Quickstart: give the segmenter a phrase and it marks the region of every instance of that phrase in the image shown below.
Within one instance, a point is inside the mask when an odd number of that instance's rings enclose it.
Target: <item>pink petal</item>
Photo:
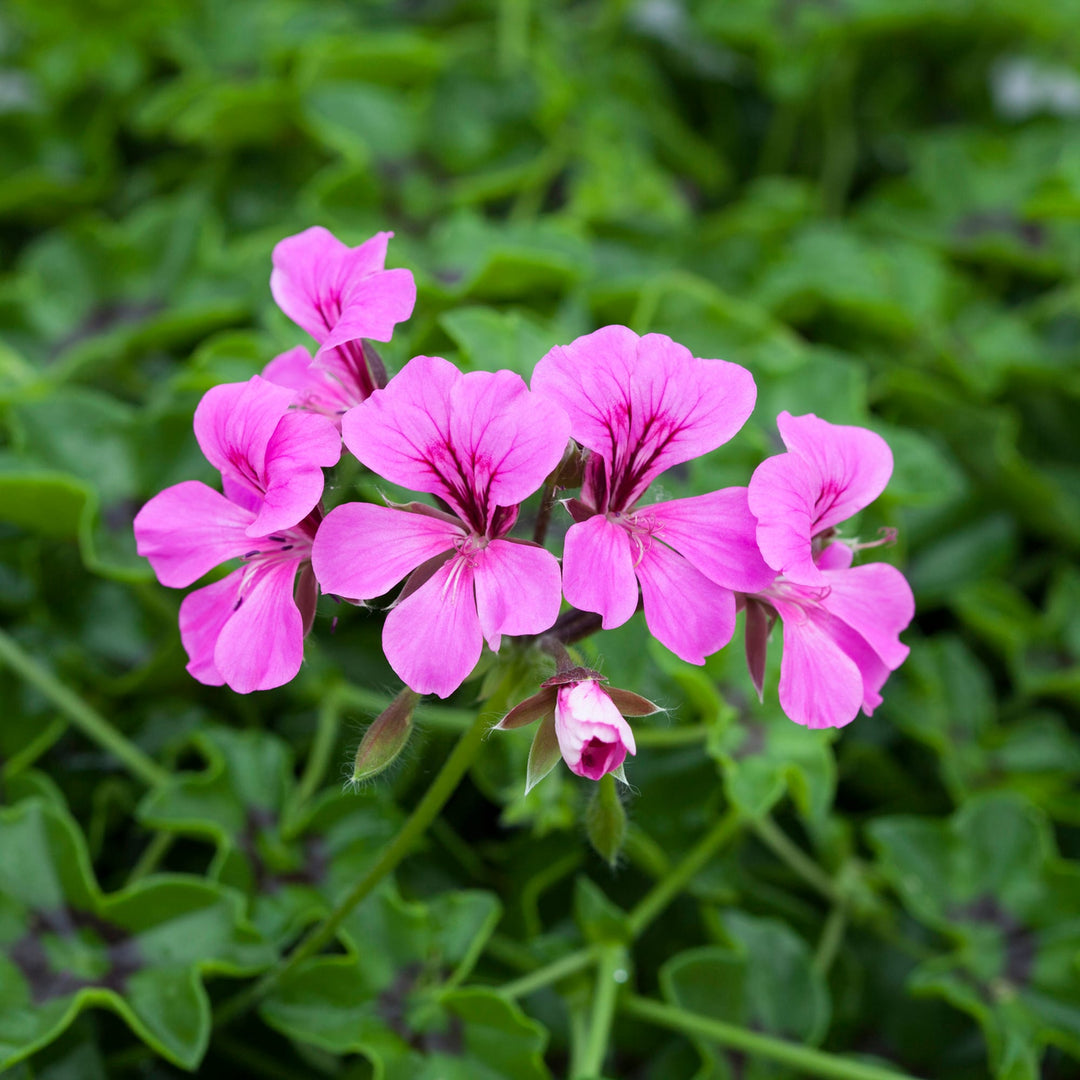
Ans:
[[[336,346],[366,338],[386,342],[391,340],[395,325],[406,320],[411,316],[416,301],[416,288],[413,275],[408,269],[398,268],[374,273],[364,277],[355,277],[347,282],[342,294],[340,315],[321,343],[317,358]]]
[[[891,565],[878,562],[843,570],[829,571],[825,575],[830,590],[821,602],[825,609],[849,626],[866,640],[890,671],[902,665],[909,652],[908,647],[899,641],[899,635],[911,622],[915,609],[912,591],[902,573]]]
[[[756,536],[758,547],[768,565],[794,582],[806,585],[822,585],[825,579],[813,560],[812,545],[814,505],[821,488],[813,467],[795,454],[785,453],[768,458],[760,464],[752,475],[748,488],[748,505],[757,520]]]
[[[821,551],[816,560],[816,564],[819,570],[823,571],[847,569],[851,567],[854,556],[854,550],[845,543],[838,541],[834,541]]]
[[[630,535],[625,528],[612,522],[605,515],[596,515],[586,521],[572,525],[566,535],[563,559],[563,589],[568,602],[578,609],[600,613],[603,617],[603,628],[610,629],[626,622],[636,612],[638,597]]]
[[[297,391],[306,391],[310,382],[308,370],[313,360],[308,349],[301,345],[278,355],[267,364],[261,373],[263,378],[276,385],[288,387]]]
[[[473,574],[466,557],[458,556],[445,563],[429,581],[390,611],[384,624],[383,648],[390,665],[407,686],[421,694],[433,693],[444,698],[456,690],[472,671],[480,657],[483,643],[473,586]]]
[[[510,506],[531,494],[560,461],[568,440],[568,421],[561,410],[531,396],[520,377],[509,372],[463,374],[439,357],[414,357],[389,384],[343,417],[342,430],[346,445],[361,462],[390,481],[417,490],[437,494],[450,503],[476,532],[485,532],[495,505]]]
[[[603,688],[594,679],[559,687],[555,709],[555,731],[561,753],[571,771],[578,775],[594,780],[619,768],[627,755],[637,753],[632,730]]]
[[[220,630],[214,652],[214,663],[227,685],[240,694],[269,689],[288,683],[298,673],[303,657],[303,620],[294,600],[294,584],[299,564],[299,560],[251,565],[244,580],[237,605]]]
[[[729,642],[735,630],[736,610],[734,593],[707,578],[680,555],[654,540],[637,563],[636,572],[641,585],[646,623],[653,636],[680,658],[690,663],[703,664],[707,656],[717,651]]]
[[[213,659],[218,637],[224,624],[233,614],[246,568],[239,568],[221,580],[191,592],[181,603],[179,613],[179,626],[182,643],[190,659],[186,669],[194,678],[205,685],[220,686],[226,682]]]
[[[554,349],[538,362],[532,381],[534,391],[560,404],[570,416],[572,437],[609,462],[611,505],[613,509],[627,509],[644,491],[651,479],[666,469],[709,452],[732,438],[752,412],[757,393],[752,376],[743,367],[720,360],[694,358],[688,350],[660,333],[640,337],[624,326],[609,326]]]
[[[864,682],[857,664],[830,635],[827,622],[811,616],[799,605],[773,600],[783,622],[783,649],[779,690],[780,704],[786,715],[796,723],[812,728],[843,727],[854,719],[863,703]]]
[[[552,627],[558,615],[561,601],[560,567],[554,556],[544,549],[505,540],[494,540],[483,550],[474,555],[473,568],[479,621],[488,644],[493,651],[498,651],[502,634],[517,635],[542,633]]]
[[[201,482],[186,481],[164,490],[147,502],[134,518],[134,527],[138,553],[148,559],[162,584],[172,587],[186,587],[225,561],[244,555],[253,545],[246,531],[254,516]]]
[[[341,439],[335,426],[326,417],[313,413],[293,410],[281,417],[266,448],[264,470],[265,495],[261,511],[248,530],[249,536],[265,536],[297,524],[310,513],[322,496],[324,484],[323,468],[335,465],[341,454]]]
[[[196,438],[208,461],[226,477],[261,496],[265,489],[263,474],[266,449],[279,421],[292,403],[294,392],[288,388],[276,385],[254,375],[248,382],[219,385],[208,390],[195,410],[194,427]]]
[[[270,288],[275,301],[285,314],[321,343],[337,318],[342,269],[351,250],[324,228],[316,226],[281,241],[274,248]],[[370,246],[367,262],[360,269],[361,273],[383,268],[380,252],[384,259],[387,235],[381,232],[366,243]]]
[[[777,574],[761,559],[756,540],[756,522],[747,505],[747,488],[734,487],[703,495],[640,507],[632,516],[632,520],[686,558],[688,562],[712,581],[727,588],[748,593],[757,592],[771,584]]]
[[[312,563],[322,591],[351,599],[372,599],[388,592],[394,585],[427,560],[452,549],[464,539],[462,528],[437,518],[372,504],[348,503],[332,509],[320,525],[313,544]]]
[[[834,425],[810,413],[797,418],[783,411],[776,420],[786,447],[809,463],[815,470],[821,484],[814,508],[813,536],[846,520],[871,503],[884,491],[893,470],[893,455],[884,439],[870,430],[856,426]]]

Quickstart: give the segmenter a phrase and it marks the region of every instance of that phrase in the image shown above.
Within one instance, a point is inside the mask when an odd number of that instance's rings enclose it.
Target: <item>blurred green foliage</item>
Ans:
[[[948,1080],[1075,1076],[1080,1048],[1080,568],[1080,10],[1074,0],[238,0],[8,1],[0,10],[0,610],[5,634],[170,774],[138,775],[86,739],[55,692],[0,667],[0,1070],[45,1080],[175,1075],[171,1062],[211,1076],[390,1078],[580,1076],[600,988],[582,965],[551,986],[529,989],[530,970],[589,949],[619,960],[632,987],[699,1016]],[[396,687],[379,649],[379,614],[322,608],[297,682],[253,699],[197,685],[186,675],[175,623],[179,596],[160,587],[134,551],[131,517],[149,495],[181,479],[212,477],[191,436],[191,410],[209,385],[246,378],[301,337],[271,303],[267,282],[272,243],[315,223],[353,243],[392,227],[391,262],[417,274],[417,312],[383,352],[392,370],[418,352],[527,374],[546,349],[611,321],[667,333],[701,354],[746,364],[759,384],[759,410],[736,441],[662,481],[669,496],[740,483],[777,442],[773,418],[783,408],[876,428],[896,451],[894,481],[858,524],[864,538],[892,524],[919,603],[909,662],[887,684],[883,707],[835,736],[796,729],[777,710],[775,647],[764,706],[758,706],[736,644],[697,670],[674,660],[636,622],[582,644],[588,661],[671,711],[638,721],[622,863],[613,872],[585,839],[590,787],[558,771],[523,798],[528,735],[495,734],[417,856],[341,927],[341,952],[305,962],[253,1014],[212,1032],[210,1011],[235,991],[231,980],[264,968],[364,870],[435,773],[472,700],[417,711],[421,731],[388,781],[342,795],[334,772]],[[604,1075],[661,1079],[802,1076],[797,1068],[726,1050],[701,1032],[647,1023],[618,1006]],[[677,888],[667,918],[645,919],[640,902],[710,835],[725,808],[743,815]],[[345,477],[329,502],[356,495]]]

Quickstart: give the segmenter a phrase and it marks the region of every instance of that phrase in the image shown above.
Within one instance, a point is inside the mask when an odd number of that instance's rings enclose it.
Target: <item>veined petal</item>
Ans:
[[[444,698],[456,690],[472,671],[480,657],[483,643],[473,586],[473,573],[466,557],[458,555],[442,566],[429,581],[390,611],[384,624],[383,637],[384,652],[392,668],[410,689],[422,694],[432,693]]]
[[[707,656],[717,651],[729,642],[735,630],[736,610],[734,593],[707,578],[678,553],[654,540],[636,565],[636,573],[641,585],[646,623],[653,636],[680,658],[690,663],[703,664]]]
[[[532,493],[560,461],[568,439],[568,421],[559,409],[530,395],[521,378],[509,372],[463,374],[439,357],[414,357],[389,384],[344,416],[342,430],[346,445],[363,464],[395,483],[442,496],[478,533],[486,530],[496,505],[511,506]]]
[[[223,579],[189,593],[181,603],[179,613],[179,626],[182,643],[189,658],[187,670],[196,680],[206,685],[219,686],[226,682],[216,665],[214,655],[218,637],[226,621],[231,617],[240,594],[241,582],[248,568],[239,568]]]
[[[294,584],[300,560],[251,564],[243,581],[234,611],[221,627],[214,651],[214,663],[227,685],[240,694],[269,689],[288,683],[298,673],[303,657],[303,618],[294,600]]]
[[[555,710],[555,731],[561,754],[573,773],[594,780],[621,767],[627,754],[636,754],[636,748],[632,730],[601,686],[591,679],[559,688]]]
[[[398,268],[389,270],[382,270],[360,277],[355,276],[345,283],[342,293],[340,315],[322,342],[318,356],[335,347],[365,338],[386,342],[391,340],[395,325],[411,317],[416,298],[416,288],[413,274],[408,269]]]
[[[624,326],[608,326],[549,352],[537,365],[532,382],[534,391],[560,404],[571,417],[571,435],[608,462],[611,508],[618,510],[631,506],[656,475],[673,466],[718,448],[739,430],[752,412],[757,393],[751,374],[739,365],[720,360],[694,358],[689,350],[662,334],[639,336]]]
[[[812,617],[799,605],[773,600],[782,621],[783,637],[779,698],[782,709],[791,720],[810,728],[842,727],[854,719],[863,703],[864,695],[863,677],[857,664],[832,637],[824,620]]]
[[[279,422],[293,401],[294,391],[267,381],[259,376],[253,376],[248,382],[219,385],[208,390],[195,410],[194,419],[195,436],[207,460],[225,476],[261,496],[265,492],[264,471],[266,449]]]
[[[872,648],[889,670],[894,670],[902,664],[909,652],[908,647],[899,641],[899,635],[909,624],[914,616],[914,598],[909,584],[898,569],[886,563],[877,562],[824,573],[830,590],[821,602],[823,607],[858,633]]]
[[[334,508],[321,523],[313,543],[312,565],[323,592],[354,599],[372,599],[382,595],[428,559],[454,548],[465,536],[463,528],[437,518],[367,503],[347,503]]]
[[[848,519],[875,500],[885,489],[893,469],[892,453],[885,440],[874,432],[861,427],[831,424],[812,414],[795,417],[783,411],[776,420],[786,447],[812,466],[821,483],[814,503],[812,534],[817,534]]]
[[[339,378],[336,370],[329,370],[328,365],[322,364],[316,365],[307,349],[300,345],[272,359],[262,372],[263,378],[278,385],[289,387],[295,391],[294,406],[324,414],[338,424],[342,415],[366,395],[351,395],[348,388]],[[328,355],[336,367],[339,350],[332,350]]]
[[[341,438],[334,424],[325,417],[314,413],[294,410],[281,417],[266,448],[263,476],[265,484],[264,501],[257,517],[248,530],[249,536],[264,536],[295,525],[310,513],[322,496],[324,483],[323,468],[335,465],[341,454]]]
[[[253,547],[246,530],[255,516],[199,481],[186,481],[164,490],[148,501],[136,515],[134,525],[138,553],[148,559],[162,584],[172,587],[186,587],[226,560],[242,556]]]
[[[566,535],[563,559],[563,588],[567,601],[578,609],[601,613],[603,629],[609,629],[622,625],[633,615],[637,607],[638,587],[634,572],[634,560],[630,536],[626,529],[610,520],[604,515],[596,515],[586,521],[572,525]]]
[[[729,589],[750,593],[766,588],[777,575],[761,558],[756,539],[757,523],[747,505],[747,488],[734,487],[702,495],[640,507],[631,518],[653,536],[685,557],[689,563],[711,580]]]
[[[299,345],[274,357],[264,368],[261,374],[264,379],[276,385],[288,387],[299,392],[306,391],[310,381],[308,370],[312,362],[312,356],[306,347]]]
[[[550,629],[558,616],[561,600],[560,573],[558,562],[552,554],[544,549],[503,540],[494,540],[484,550],[473,554],[473,569],[479,622],[488,645],[494,652],[499,650],[501,635],[538,634]]]
[[[756,538],[759,549],[767,564],[793,582],[810,586],[821,585],[825,579],[813,560],[812,547],[814,505],[820,488],[816,472],[811,465],[792,452],[773,456],[762,462],[753,473],[748,488],[748,505],[757,521]]]

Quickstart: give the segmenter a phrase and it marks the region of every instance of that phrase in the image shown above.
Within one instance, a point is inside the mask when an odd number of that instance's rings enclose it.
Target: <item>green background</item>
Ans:
[[[388,1078],[581,1076],[597,1015],[592,967],[532,993],[512,980],[590,947],[625,971],[602,1075],[667,1080],[812,1075],[643,1018],[640,997],[865,1063],[885,1059],[919,1077],[1074,1077],[1080,1036],[1080,740],[1080,10],[1074,0],[648,0],[633,2],[215,0],[9,0],[0,10],[0,811],[0,1072],[53,1079],[172,1075]],[[427,786],[476,705],[477,684],[418,712],[416,735],[391,772],[355,794],[339,790],[361,729],[398,688],[379,650],[380,615],[322,604],[302,674],[290,687],[245,698],[191,681],[175,625],[180,593],[162,588],[133,550],[132,515],[152,493],[186,478],[214,479],[191,435],[192,408],[210,385],[247,378],[304,336],[274,308],[267,284],[273,243],[315,223],[354,243],[391,228],[390,263],[415,272],[418,306],[382,353],[392,371],[415,353],[446,355],[466,369],[510,367],[526,376],[546,349],[612,321],[669,334],[695,351],[748,366],[760,387],[756,414],[733,443],[654,485],[658,497],[739,485],[778,443],[773,419],[782,408],[875,428],[893,445],[897,468],[886,494],[856,523],[864,538],[896,525],[900,542],[878,552],[908,573],[918,604],[908,663],[886,684],[883,707],[837,734],[803,731],[776,707],[777,641],[760,707],[735,644],[695,670],[650,642],[639,620],[582,644],[613,682],[657,699],[669,712],[637,721],[624,848],[613,871],[596,852],[619,813],[561,768],[523,799],[528,732],[493,735],[417,856],[342,927],[340,952],[294,974],[255,1012],[211,1032],[210,1011],[266,967],[362,873]],[[656,921],[624,916],[709,836],[702,865]],[[132,767],[88,737],[87,708],[144,754]],[[371,479],[344,469],[327,498],[378,497]],[[520,658],[520,697],[536,676]]]

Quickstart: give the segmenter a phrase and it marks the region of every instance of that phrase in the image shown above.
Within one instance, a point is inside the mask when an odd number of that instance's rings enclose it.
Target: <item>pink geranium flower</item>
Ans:
[[[570,415],[572,437],[589,451],[581,499],[568,504],[576,522],[567,533],[563,561],[564,592],[571,605],[602,614],[604,628],[620,626],[637,610],[639,583],[647,625],[654,636],[684,660],[700,664],[732,638],[736,613],[734,590],[755,591],[774,577],[758,555],[745,488],[730,488],[700,496],[638,506],[650,483],[665,470],[715,449],[734,436],[753,410],[756,390],[750,373],[732,362],[694,358],[688,350],[660,333],[641,337],[623,326],[609,326],[550,351],[537,365],[532,382],[534,392],[559,404]]]
[[[590,679],[558,687],[554,712],[555,732],[562,757],[571,771],[577,775],[593,780],[620,769],[627,755],[636,755],[636,746],[632,730],[603,686],[596,680]]]
[[[899,667],[910,651],[898,638],[914,616],[914,598],[902,572],[884,562],[851,567],[855,549],[868,546],[833,541],[837,525],[872,501],[884,489],[892,470],[892,454],[882,438],[869,430],[830,424],[811,414],[796,418],[785,412],[777,420],[788,452],[768,459],[756,469],[749,486],[749,504],[758,521],[757,536],[764,557],[779,573],[774,582],[747,600],[748,656],[760,690],[768,621],[779,615],[784,633],[779,692],[781,707],[793,721],[814,728],[846,725],[862,710],[869,716],[881,701],[880,691],[891,671]]]
[[[300,346],[272,360],[263,373],[268,380],[297,390],[297,406],[327,415],[337,421],[347,409],[367,398],[374,389],[385,384],[385,372],[377,355],[364,339],[390,341],[395,325],[411,316],[417,294],[412,273],[406,269],[384,269],[387,244],[393,233],[380,232],[360,246],[351,249],[322,227],[313,227],[279,242],[274,249],[270,288],[281,310],[315,338],[320,347],[314,359]]]
[[[529,393],[520,377],[510,372],[461,374],[452,364],[438,357],[416,357],[384,388],[347,413],[341,426],[345,444],[364,465],[394,483],[440,497],[451,513],[415,503],[403,508],[351,502],[329,512],[317,535],[313,552],[313,568],[324,590],[356,601],[380,597],[407,575],[411,575],[384,625],[383,646],[391,666],[411,689],[446,697],[464,681],[480,657],[483,639],[497,652],[503,634],[535,634],[550,628],[560,607],[559,567],[555,557],[537,546],[508,538],[520,502],[535,491],[560,462],[569,438],[569,420],[560,408]]]
[[[305,627],[313,616],[317,591],[308,564],[320,514],[317,507],[323,488],[323,468],[338,462],[341,441],[335,427],[322,416],[289,410],[292,393],[255,375],[248,383],[219,385],[206,393],[195,412],[194,430],[203,453],[222,475],[224,495],[197,481],[182,482],[157,494],[137,514],[134,524],[138,553],[148,558],[160,581],[170,587],[187,587],[223,562],[239,557],[245,564],[226,577],[191,593],[180,606],[180,632],[189,659],[188,672],[205,685],[227,685],[241,693],[278,686],[294,678],[301,665]]]

